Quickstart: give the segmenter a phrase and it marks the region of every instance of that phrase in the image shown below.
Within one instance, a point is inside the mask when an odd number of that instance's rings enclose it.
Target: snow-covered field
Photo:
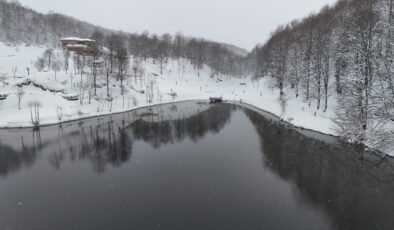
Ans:
[[[231,78],[227,76],[211,78],[211,68],[206,67],[198,72],[186,61],[169,60],[164,69],[163,74],[160,74],[160,66],[151,60],[143,61],[144,75],[141,79],[132,76],[125,82],[127,93],[122,97],[119,83],[115,78],[111,79],[110,88],[111,94],[114,100],[110,102],[106,100],[106,86],[99,87],[97,97],[92,97],[89,104],[89,95],[85,91],[83,104],[78,101],[68,101],[63,98],[63,93],[53,93],[31,85],[23,87],[25,93],[21,101],[21,109],[18,109],[17,84],[29,80],[44,87],[61,91],[67,94],[80,94],[79,88],[80,76],[75,74],[72,67],[67,75],[64,71],[57,72],[56,81],[54,71],[37,72],[32,63],[44,52],[45,48],[20,46],[18,48],[7,46],[0,42],[0,73],[8,73],[8,78],[4,87],[0,81],[0,94],[9,93],[8,99],[0,101],[0,127],[32,127],[31,118],[28,102],[36,100],[41,102],[42,106],[39,111],[40,115],[40,125],[46,125],[84,118],[126,111],[155,104],[198,99],[207,99],[212,96],[221,96],[226,100],[241,101],[270,112],[295,125],[328,134],[335,135],[335,126],[332,120],[335,116],[335,99],[331,98],[329,108],[326,113],[315,110],[315,105],[308,106],[301,98],[297,98],[289,90],[286,96],[286,103],[279,103],[279,91],[270,88],[270,79],[266,78],[259,81],[253,81],[251,77],[244,79]],[[149,103],[146,95],[149,89],[154,96],[153,100]],[[83,81],[90,81],[88,75],[83,75]],[[103,77],[98,77],[100,83],[105,82]],[[13,72],[16,66],[17,73],[14,79]],[[30,76],[27,75],[27,66],[30,70]],[[146,94],[141,94],[139,90],[144,90]],[[394,154],[394,150],[385,151]]]

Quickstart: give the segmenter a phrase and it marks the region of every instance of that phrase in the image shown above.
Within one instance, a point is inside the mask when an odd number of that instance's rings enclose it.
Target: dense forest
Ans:
[[[326,111],[329,103],[338,103],[336,124],[339,134],[357,141],[366,141],[370,143],[384,140],[388,141],[393,140],[394,102],[393,52],[394,12],[394,0],[339,0],[335,5],[324,7],[319,14],[312,14],[301,20],[294,21],[284,26],[280,26],[272,35],[265,45],[256,47],[251,54],[254,61],[252,67],[257,78],[268,76],[272,78],[273,86],[279,89],[281,97],[287,97],[289,87],[293,96],[302,97],[309,106],[316,106],[316,109]]]

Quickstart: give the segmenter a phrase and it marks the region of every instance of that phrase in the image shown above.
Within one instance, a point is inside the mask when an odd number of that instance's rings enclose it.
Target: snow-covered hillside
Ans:
[[[228,76],[217,76],[212,78],[211,69],[206,66],[200,71],[194,70],[193,66],[186,60],[169,60],[164,69],[163,74],[160,74],[160,65],[150,59],[142,60],[141,66],[143,73],[142,77],[129,76],[125,82],[126,93],[122,97],[119,82],[113,77],[110,81],[110,89],[112,100],[107,100],[104,76],[98,75],[98,87],[97,98],[90,94],[90,89],[85,89],[82,93],[84,101],[68,101],[62,96],[69,95],[77,95],[81,93],[79,86],[81,79],[80,75],[76,74],[72,66],[67,75],[64,70],[55,74],[53,70],[38,72],[33,66],[33,62],[44,52],[45,48],[24,46],[12,47],[0,43],[0,73],[7,78],[4,85],[0,82],[0,94],[9,94],[8,98],[0,102],[0,127],[32,127],[30,106],[28,102],[37,101],[41,103],[39,110],[41,125],[45,125],[84,118],[126,111],[154,104],[197,99],[207,99],[212,96],[221,96],[226,100],[241,101],[275,114],[295,125],[325,133],[335,135],[333,119],[335,115],[335,104],[331,103],[327,112],[316,112],[313,105],[309,106],[300,99],[289,93],[279,100],[279,90],[274,90],[270,87],[271,79],[266,78],[256,81],[249,77],[245,79],[232,78]],[[25,84],[22,89],[25,93],[21,99],[20,110],[18,106],[18,99],[17,95],[18,85]],[[83,85],[92,81],[87,72],[82,78]],[[62,56],[62,50],[55,50],[54,55]],[[147,98],[148,93],[153,98]],[[30,75],[28,75],[27,67],[30,71]]]

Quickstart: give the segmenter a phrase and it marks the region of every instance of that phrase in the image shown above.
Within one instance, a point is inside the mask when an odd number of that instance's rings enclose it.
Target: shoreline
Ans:
[[[129,109],[122,111],[111,112],[92,115],[82,116],[78,118],[73,118],[69,119],[59,122],[48,122],[41,125],[38,127],[46,127],[58,125],[65,124],[72,122],[80,121],[93,118],[97,118],[101,117],[114,115],[131,112],[137,110],[156,106],[172,104],[173,103],[178,103],[196,101],[203,101],[205,100],[193,99],[189,99],[185,100],[177,100],[170,102],[157,103],[148,105],[144,105],[139,107],[138,106],[131,109]],[[34,126],[32,125],[27,125],[23,126],[8,126],[4,127],[0,126],[0,130],[22,129],[27,129],[34,128]]]
[[[352,144],[357,144],[349,141],[343,140],[341,136],[316,130],[296,125],[288,121],[282,119],[277,115],[272,112],[265,110],[247,102],[234,100],[224,100],[223,104],[228,104],[240,106],[251,110],[258,113],[263,116],[267,116],[268,115],[280,122],[289,126],[299,132],[303,135],[307,135],[299,131],[309,132],[315,134],[322,135],[326,137],[336,138],[337,140],[341,140],[345,143]],[[47,127],[65,124],[78,121],[89,119],[102,117],[132,112],[141,109],[157,106],[187,102],[195,102],[202,101],[208,103],[208,99],[187,99],[183,100],[175,100],[170,102],[156,103],[145,105],[122,111],[104,113],[100,114],[83,116],[82,117],[69,119],[61,122],[49,122],[39,126],[41,127]],[[28,125],[24,126],[12,126],[0,127],[0,130],[9,130],[16,129],[14,130],[31,129],[35,127],[32,125]],[[394,159],[394,157],[375,148],[370,149],[380,154],[384,157],[386,156]],[[367,146],[363,144],[367,148],[371,148]]]
[[[234,101],[228,100],[230,101],[225,101],[225,103],[241,106],[245,108],[249,109],[260,114],[262,116],[267,116],[267,115],[271,116],[279,122],[280,122],[289,126],[293,129],[298,132],[302,135],[307,136],[304,132],[308,132],[313,134],[314,135],[320,135],[325,137],[334,138],[337,140],[347,144],[355,145],[360,144],[364,146],[367,149],[371,151],[376,153],[376,155],[381,155],[379,156],[394,158],[394,155],[391,155],[377,149],[368,146],[363,143],[357,143],[349,141],[343,139],[342,136],[328,133],[325,133],[321,131],[311,129],[296,125],[288,121],[284,120],[283,120],[277,115],[269,111],[260,108],[252,104],[245,102]]]

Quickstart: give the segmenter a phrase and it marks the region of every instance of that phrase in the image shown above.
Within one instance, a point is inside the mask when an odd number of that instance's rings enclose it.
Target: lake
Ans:
[[[335,138],[291,127],[266,113],[235,105],[225,104],[212,105],[196,101],[156,106],[116,115],[89,119],[41,128],[39,132],[28,129],[0,130],[0,229],[167,229],[171,230],[202,229],[246,229],[352,229],[356,230],[369,229],[394,230],[394,160],[374,152],[366,151],[362,146],[345,144]]]

